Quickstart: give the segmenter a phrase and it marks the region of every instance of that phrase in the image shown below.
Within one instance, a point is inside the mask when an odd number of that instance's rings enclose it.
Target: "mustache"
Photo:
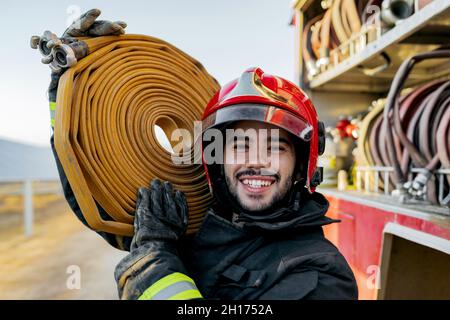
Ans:
[[[279,173],[273,170],[262,168],[264,169],[246,169],[235,174],[236,179],[240,179],[240,177],[245,176],[269,176],[274,177],[276,181],[280,181],[280,177]]]

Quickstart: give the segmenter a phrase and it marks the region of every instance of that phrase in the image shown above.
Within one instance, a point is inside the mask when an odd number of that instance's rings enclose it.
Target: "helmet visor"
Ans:
[[[228,106],[218,110],[204,119],[202,123],[202,130],[203,132],[210,128],[222,125],[229,122],[241,121],[246,120],[250,120],[268,123],[283,129],[307,142],[311,140],[313,131],[313,127],[301,118],[286,110],[273,106],[258,104],[239,104],[237,105]]]

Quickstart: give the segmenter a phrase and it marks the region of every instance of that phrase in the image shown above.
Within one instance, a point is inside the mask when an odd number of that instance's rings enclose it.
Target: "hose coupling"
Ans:
[[[56,62],[61,68],[68,68],[76,64],[78,60],[82,59],[88,55],[88,47],[84,41],[75,41],[68,44],[62,43],[54,47],[52,51],[53,58]]]

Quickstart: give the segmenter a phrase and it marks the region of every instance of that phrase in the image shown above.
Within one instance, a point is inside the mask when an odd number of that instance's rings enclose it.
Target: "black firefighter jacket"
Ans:
[[[330,219],[323,217],[329,205],[327,201],[320,193],[316,193],[306,200],[298,213],[299,219],[293,219],[282,228],[276,231],[257,228],[246,230],[217,215],[212,211],[208,213],[200,229],[196,235],[182,252],[186,253],[187,257],[183,259],[190,276],[194,279],[200,291],[205,298],[231,299],[357,299],[358,295],[355,278],[345,259],[334,245],[324,237],[321,225],[331,223]]]
[[[305,192],[299,210],[291,214],[281,222],[270,224],[259,223],[251,228],[242,227],[218,215],[211,209],[206,216],[200,229],[194,237],[187,238],[179,252],[183,256],[161,254],[161,256],[175,261],[165,261],[159,265],[164,269],[179,266],[182,272],[186,271],[188,276],[192,277],[204,298],[215,299],[357,299],[358,293],[355,278],[345,259],[334,245],[324,237],[322,226],[336,221],[325,217],[329,202],[318,192],[311,195]],[[81,221],[87,225],[71,189],[55,151],[54,153],[65,196],[71,208]],[[111,234],[100,232],[99,234],[113,246],[128,250],[132,238],[119,238]],[[151,274],[158,275],[168,271],[162,270],[152,270]],[[100,213],[107,219],[107,215],[100,206]],[[52,136],[52,146],[54,151]]]

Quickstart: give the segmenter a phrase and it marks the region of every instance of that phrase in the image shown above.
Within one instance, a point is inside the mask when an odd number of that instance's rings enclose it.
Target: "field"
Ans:
[[[61,194],[43,194],[34,197],[35,219],[33,236],[28,237],[24,235],[22,223],[22,196],[16,195],[0,196],[0,299],[118,299],[117,290],[113,274],[116,263],[123,257],[124,253],[111,247],[99,236],[82,225],[71,211]],[[80,270],[75,279],[79,280],[79,288],[71,282],[74,278],[73,270]]]

